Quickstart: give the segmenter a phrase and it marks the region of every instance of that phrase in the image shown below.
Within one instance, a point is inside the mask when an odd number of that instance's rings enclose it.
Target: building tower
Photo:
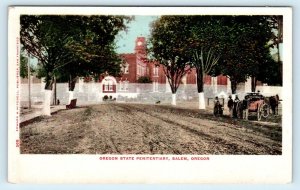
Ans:
[[[149,75],[149,72],[147,68],[147,58],[146,45],[146,41],[145,37],[137,37],[136,41],[135,42],[135,46],[136,62],[137,66],[135,67],[137,68],[136,72],[136,79],[137,79],[142,76],[146,76]]]

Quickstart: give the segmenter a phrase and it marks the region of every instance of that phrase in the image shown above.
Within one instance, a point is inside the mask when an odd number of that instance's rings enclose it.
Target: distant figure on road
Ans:
[[[227,105],[229,112],[230,117],[234,116],[232,114],[233,109],[233,105],[234,103],[231,95],[229,95],[229,99],[228,100]]]
[[[214,102],[214,114],[215,116],[219,116],[223,115],[223,110],[222,106],[219,101],[218,96],[216,96]]]
[[[233,117],[235,118],[239,117],[237,115],[237,106],[239,101],[240,101],[237,95],[236,95],[235,99],[233,103]]]

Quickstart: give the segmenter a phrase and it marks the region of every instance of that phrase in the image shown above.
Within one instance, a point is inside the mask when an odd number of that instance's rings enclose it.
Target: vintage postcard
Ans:
[[[8,180],[12,183],[197,183],[289,183],[292,179],[292,8],[288,7],[37,7],[11,6],[9,10],[8,52],[9,92],[9,134],[9,172]]]

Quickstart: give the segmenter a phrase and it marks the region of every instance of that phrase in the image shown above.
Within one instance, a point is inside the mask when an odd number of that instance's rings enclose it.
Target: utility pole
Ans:
[[[30,64],[30,55],[28,55],[28,59],[27,63],[28,69],[28,109],[31,109],[31,79]]]

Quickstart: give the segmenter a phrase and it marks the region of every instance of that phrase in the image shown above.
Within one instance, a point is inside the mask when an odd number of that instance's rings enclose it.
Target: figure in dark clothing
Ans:
[[[232,97],[233,96],[229,95],[229,100],[228,98],[227,106],[229,110],[230,117],[232,117],[233,105],[234,101],[233,103]]]
[[[237,95],[236,94],[235,100],[233,102],[233,117],[236,118],[238,117],[237,113],[238,115],[237,110],[238,112],[237,107],[239,101],[240,101]]]
[[[216,96],[214,102],[214,114],[215,116],[219,116],[223,115],[223,108],[219,101],[218,96]]]

